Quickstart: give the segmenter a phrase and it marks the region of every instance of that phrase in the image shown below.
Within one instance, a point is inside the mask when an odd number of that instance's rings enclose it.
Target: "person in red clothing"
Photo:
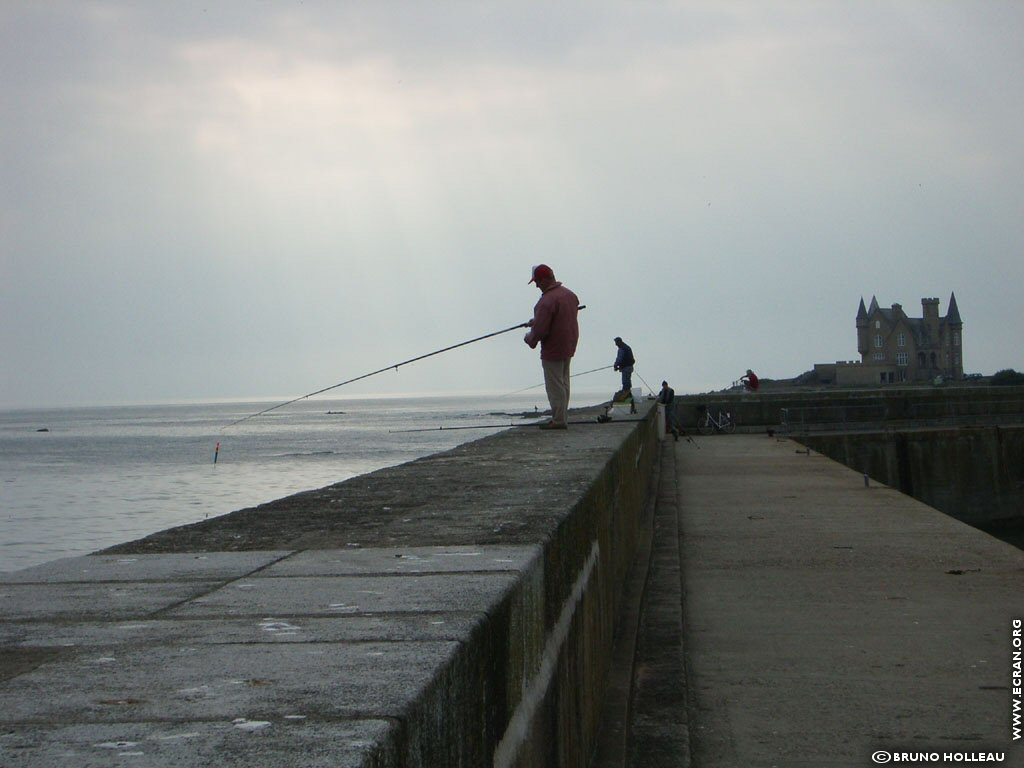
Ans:
[[[540,425],[540,429],[567,429],[567,417],[570,394],[570,364],[579,340],[578,315],[579,300],[575,294],[556,280],[552,269],[544,263],[533,268],[531,283],[535,283],[542,294],[534,309],[534,316],[528,323],[530,328],[523,340],[533,349],[539,344],[546,391],[552,414],[550,421]]]
[[[744,383],[744,386],[747,391],[754,392],[758,390],[759,386],[759,380],[755,373],[751,370],[747,369],[746,374],[740,378],[740,381]]]

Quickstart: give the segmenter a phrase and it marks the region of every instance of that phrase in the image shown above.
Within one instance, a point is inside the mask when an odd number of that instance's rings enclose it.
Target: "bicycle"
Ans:
[[[734,432],[736,425],[729,412],[718,411],[717,418],[705,406],[703,415],[698,418],[697,425],[698,434],[705,435],[716,433],[730,433]]]

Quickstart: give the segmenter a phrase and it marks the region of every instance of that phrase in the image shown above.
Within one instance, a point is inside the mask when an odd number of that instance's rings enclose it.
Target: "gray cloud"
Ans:
[[[849,3],[602,3],[546,9],[518,4],[295,3],[137,4],[110,2],[0,8],[0,163],[5,183],[0,191],[0,405],[298,394],[528,318],[537,294],[527,283],[530,265],[544,260],[587,302],[578,370],[609,363],[615,334],[632,342],[645,380],[670,379],[679,391],[724,386],[750,366],[768,376],[791,376],[820,361],[855,358],[854,314],[861,295],[913,307],[921,296],[956,294],[965,323],[965,363],[969,369],[1024,368],[1015,332],[1020,325],[1021,238],[1021,20],[1019,4]],[[356,386],[351,391],[510,391],[538,380],[537,356],[511,334]]]

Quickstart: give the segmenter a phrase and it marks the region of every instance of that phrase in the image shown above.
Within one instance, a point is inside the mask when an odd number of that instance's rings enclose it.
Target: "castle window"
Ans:
[[[874,346],[878,349],[882,348],[883,344],[883,338],[880,334],[876,334],[874,338]]]
[[[961,339],[960,332],[953,332],[953,344],[956,348],[960,346]]]
[[[906,337],[904,332],[899,332],[897,339],[897,343],[899,347],[906,347]]]
[[[876,320],[875,323],[875,328],[879,330],[881,325],[879,320]]]
[[[896,361],[898,366],[907,366],[909,363],[909,356],[907,352],[898,352],[896,356]]]
[[[886,357],[884,352],[873,352],[873,359],[876,361],[885,361]]]

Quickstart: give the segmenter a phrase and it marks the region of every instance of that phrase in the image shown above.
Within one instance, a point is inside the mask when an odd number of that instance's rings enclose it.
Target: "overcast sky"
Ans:
[[[966,371],[1023,370],[1024,223],[1024,4],[1014,0],[975,2],[702,2],[458,3],[277,1],[127,2],[0,0],[0,407],[296,396],[527,319],[539,294],[528,282],[532,265],[544,261],[585,302],[575,372],[612,363],[616,334],[633,345],[639,374],[655,388],[666,377],[680,393],[725,387],[750,367],[768,378],[790,377],[820,362],[857,359],[854,319],[861,297],[920,316],[920,298],[956,296],[963,321]],[[366,380],[333,393],[511,391],[542,381],[538,357],[515,331]],[[618,376],[609,371],[576,379],[576,389],[612,393]]]

